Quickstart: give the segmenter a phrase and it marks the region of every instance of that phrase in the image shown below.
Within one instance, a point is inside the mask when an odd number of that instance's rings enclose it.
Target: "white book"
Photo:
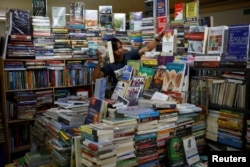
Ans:
[[[52,7],[52,27],[65,27],[66,25],[66,7]]]
[[[227,37],[228,30],[228,26],[216,26],[214,27],[209,27],[208,30],[208,36],[207,49],[207,53],[210,54],[221,54],[226,52],[227,48],[227,44],[228,36]]]
[[[200,159],[196,143],[195,137],[193,136],[187,136],[189,137],[184,137],[183,139],[183,143],[185,154],[186,160],[189,166],[190,165],[191,165],[199,161]]]

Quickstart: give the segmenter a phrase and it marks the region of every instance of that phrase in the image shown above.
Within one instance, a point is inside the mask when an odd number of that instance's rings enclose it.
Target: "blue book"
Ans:
[[[134,71],[133,66],[125,65],[124,69],[123,67],[123,72],[121,78],[121,80],[130,81],[133,74],[133,69]]]
[[[95,82],[94,97],[101,99],[104,99],[105,98],[105,94],[106,88],[107,78],[98,78],[98,80],[97,78]]]
[[[225,60],[236,61],[246,61],[250,58],[246,57],[249,55],[249,24],[245,24],[247,25],[235,25],[229,26],[228,33],[227,53],[225,56]]]
[[[159,112],[153,109],[148,107],[132,106],[130,107],[128,107],[124,109],[122,108],[117,110],[117,113],[120,113],[126,115],[126,116],[138,119],[148,118],[153,117],[157,117],[159,116]]]

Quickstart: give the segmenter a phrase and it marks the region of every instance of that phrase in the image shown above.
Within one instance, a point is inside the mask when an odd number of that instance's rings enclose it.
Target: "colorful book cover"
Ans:
[[[210,27],[209,26],[208,31],[207,54],[220,54],[226,53],[227,41],[228,26],[216,26],[214,27]]]
[[[167,17],[165,16],[158,16],[157,19],[157,33],[160,33],[161,32],[166,28],[167,24]]]
[[[179,63],[173,62],[171,63],[167,63],[166,68],[166,70],[164,74],[162,86],[162,91],[166,91],[181,92],[182,90],[185,73],[185,71],[186,65],[183,63]]]
[[[173,53],[176,53],[177,37],[177,29],[165,29],[164,31],[164,35],[162,41],[162,51],[164,54],[171,55],[171,56],[175,54]]]
[[[84,2],[71,2],[70,5],[70,23],[77,24],[84,24],[84,14],[85,6]]]
[[[126,98],[129,102],[128,106],[129,105],[130,106],[136,106],[138,101],[139,96],[142,89],[141,87],[137,86],[129,86],[127,89],[125,96],[125,100]]]
[[[132,66],[134,70],[134,74],[133,72],[134,76],[138,76],[139,74],[139,70],[141,65],[141,61],[139,60],[128,60],[127,63],[127,65]]]
[[[168,143],[168,150],[169,162],[169,166],[172,167],[180,166],[184,166],[185,162],[185,155],[184,151],[183,142],[181,137],[174,137],[170,139]]]
[[[121,78],[121,80],[130,81],[133,75],[133,71],[134,71],[133,67],[128,65],[125,65],[124,69],[123,67],[123,72]]]
[[[103,117],[104,119],[106,115],[105,115],[107,111],[107,102],[106,102],[103,100],[93,97],[91,97],[90,100],[88,108],[88,114],[85,121],[85,124],[95,123],[99,123]]]
[[[199,14],[199,0],[193,0],[191,1],[186,3],[186,14],[185,12],[186,18],[186,22],[198,22]]]
[[[168,13],[167,8],[168,3],[167,5],[165,0],[157,0],[156,5],[157,9],[156,7],[156,13],[157,17],[161,16],[165,16],[165,18]]]
[[[227,53],[225,56],[225,60],[236,61],[246,61],[250,58],[248,57],[249,55],[249,24],[245,24],[247,25],[239,25],[229,26],[228,33]]]
[[[144,14],[140,11],[136,12],[130,12],[129,17],[130,15],[129,20],[129,29],[132,30],[142,30],[142,14]]]
[[[32,6],[33,12],[33,16],[47,16],[47,0],[32,0]]]
[[[214,25],[214,21],[213,16],[202,16],[200,19],[200,25],[202,26],[213,27]]]
[[[208,31],[208,27],[202,26],[190,26],[189,31],[187,36],[186,34],[186,38],[188,42],[188,53],[196,53],[205,54],[206,50],[207,43]]]
[[[151,81],[149,89],[151,89],[155,91],[161,91],[162,87],[165,74],[166,70],[167,69],[159,68],[157,69],[156,69],[153,77]]]
[[[139,72],[139,76],[144,76],[146,77],[144,86],[144,90],[149,88],[153,75],[154,75],[155,69],[150,67],[140,66]]]
[[[113,13],[113,28],[118,31],[126,31],[126,14],[124,13]]]
[[[185,3],[177,3],[175,4],[174,5],[174,20],[177,21],[184,20],[185,18],[185,7],[186,9]]]
[[[117,100],[117,99],[119,96],[124,97],[128,87],[129,87],[130,82],[122,80],[119,80],[116,85],[111,97],[111,99],[113,99]]]
[[[85,25],[86,29],[93,28],[97,28],[98,24],[98,10],[96,10],[86,9],[85,12]]]
[[[99,24],[102,26],[107,28],[111,28],[112,27],[113,19],[112,12],[113,14],[112,6],[106,5],[108,6],[103,5],[105,6],[100,5],[99,8]]]
[[[183,143],[184,149],[186,160],[186,162],[189,164],[187,165],[191,165],[199,161],[200,159],[196,143],[195,137],[193,136],[189,136],[187,137],[183,137]]]

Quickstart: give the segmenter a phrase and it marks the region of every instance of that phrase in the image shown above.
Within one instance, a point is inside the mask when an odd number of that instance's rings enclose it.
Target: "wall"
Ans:
[[[233,10],[228,10],[220,12],[221,11],[208,13],[201,14],[201,16],[213,16],[214,20],[214,26],[223,25],[239,24],[246,23],[250,24],[250,14],[246,15],[243,14],[243,9],[237,9]]]

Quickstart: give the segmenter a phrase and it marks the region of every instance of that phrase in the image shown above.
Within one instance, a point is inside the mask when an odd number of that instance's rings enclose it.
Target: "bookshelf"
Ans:
[[[91,77],[91,75],[93,68],[85,66],[87,62],[96,58],[72,58],[70,59],[55,59],[52,61],[60,61],[63,65],[63,69],[54,76],[49,75],[51,71],[49,64],[52,60],[39,60],[39,62],[43,62],[46,67],[40,68],[29,68],[28,62],[35,62],[38,60],[26,59],[0,59],[0,74],[1,92],[2,124],[3,122],[5,140],[2,140],[0,144],[3,151],[6,162],[10,162],[19,156],[19,153],[27,151],[31,149],[31,128],[37,114],[43,113],[47,109],[54,106],[54,101],[60,96],[56,93],[67,90],[67,94],[75,95],[80,91],[87,91],[90,98],[93,93],[93,87]],[[81,72],[80,70],[73,69],[68,66],[72,61],[79,62],[83,65]],[[21,64],[25,65],[21,68],[17,67],[16,68],[8,69],[5,65],[10,63]],[[23,100],[28,96],[32,97],[27,103]],[[26,108],[20,105],[22,103],[31,104]],[[34,100],[34,104],[30,102]],[[29,78],[29,73],[32,76]],[[23,98],[20,96],[24,95]]]
[[[207,140],[208,143],[216,143],[216,145],[220,145],[227,149],[230,147],[242,150],[248,150],[246,143],[246,138],[245,138],[247,130],[247,125],[246,120],[249,119],[250,114],[249,111],[250,106],[249,104],[250,94],[248,93],[250,89],[250,79],[249,81],[250,73],[250,69],[246,68],[205,68],[191,67],[190,72],[190,84],[194,78],[198,79],[203,80],[206,86],[208,86],[209,96],[208,105],[208,109],[207,118],[210,114],[209,113],[213,111],[218,111],[219,115],[219,119],[223,115],[224,111],[229,111],[235,114],[243,116],[243,121],[238,121],[238,126],[242,127],[240,130],[241,132],[239,136],[241,142],[235,145],[232,139],[229,143],[222,143],[218,134],[216,141],[208,139]],[[245,79],[240,83],[232,82],[231,83],[236,85],[236,90],[230,93],[234,96],[233,104],[228,103],[230,95],[228,92],[232,89],[225,89],[224,92],[221,92],[222,86],[218,88],[209,86],[209,82],[213,82],[215,86],[217,84],[223,85],[222,80],[225,80],[226,85],[231,82],[229,80],[234,78],[223,77],[224,72],[229,73],[238,73],[243,74]],[[239,90],[244,93],[240,97],[236,95]],[[232,130],[231,125],[233,124],[228,123],[227,128]],[[224,97],[222,95],[222,99],[219,104],[219,98],[223,93]],[[220,129],[221,125],[217,119],[218,124]],[[217,91],[217,96],[213,94]],[[244,87],[242,90],[238,87]],[[217,130],[222,131],[224,130]]]

